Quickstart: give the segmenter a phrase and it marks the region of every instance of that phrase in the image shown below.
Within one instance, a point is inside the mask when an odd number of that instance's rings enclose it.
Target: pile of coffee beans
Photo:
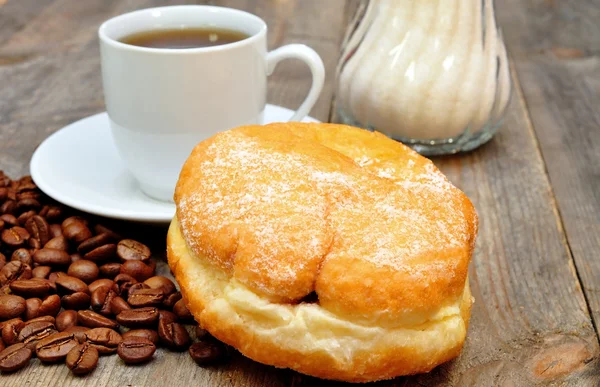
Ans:
[[[228,358],[228,348],[197,326],[174,282],[167,277],[155,275],[156,265],[148,246],[133,239],[125,239],[113,231],[52,201],[41,193],[29,176],[13,181],[0,170],[0,372],[13,372],[26,366],[33,356],[45,363],[64,362],[74,375],[83,375],[95,370],[100,356],[117,354],[125,364],[137,364],[150,361],[159,345],[174,351],[188,351],[195,362],[202,365],[216,363]]]

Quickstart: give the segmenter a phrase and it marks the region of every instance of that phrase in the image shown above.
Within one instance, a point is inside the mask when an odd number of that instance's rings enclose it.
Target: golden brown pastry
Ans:
[[[197,145],[182,169],[175,193],[177,212],[168,233],[168,259],[189,308],[204,329],[253,360],[278,367],[286,367],[321,378],[357,382],[366,382],[427,371],[457,356],[465,339],[472,300],[466,276],[477,232],[477,215],[469,199],[443,176],[431,161],[381,134],[341,125],[325,124],[281,123],[262,126],[247,126],[221,133]]]

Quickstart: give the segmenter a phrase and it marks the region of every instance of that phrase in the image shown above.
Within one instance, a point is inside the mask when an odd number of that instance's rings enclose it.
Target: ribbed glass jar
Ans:
[[[510,74],[507,54],[500,29],[497,25],[493,0],[364,0],[346,34],[344,46],[337,72],[337,113],[341,122],[378,131],[409,145],[422,154],[429,155],[449,154],[473,149],[489,140],[500,124],[511,94]]]

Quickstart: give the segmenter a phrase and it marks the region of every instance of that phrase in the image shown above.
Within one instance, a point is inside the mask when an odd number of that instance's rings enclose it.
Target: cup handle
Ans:
[[[267,75],[271,75],[275,67],[281,60],[293,58],[298,59],[306,63],[309,67],[312,74],[312,85],[306,98],[297,110],[288,121],[300,121],[306,117],[316,102],[320,94],[323,87],[325,75],[325,71],[323,62],[319,55],[311,48],[302,44],[290,44],[278,48],[268,53],[266,58],[267,64]]]

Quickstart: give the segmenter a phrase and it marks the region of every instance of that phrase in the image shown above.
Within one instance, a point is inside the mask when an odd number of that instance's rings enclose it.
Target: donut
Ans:
[[[465,194],[451,184],[432,162],[405,146],[381,134],[343,125],[292,122],[245,126],[222,132],[198,144],[183,166],[175,191],[176,214],[170,225],[167,240],[168,263],[179,285],[186,304],[200,326],[250,359],[269,365],[290,369],[319,378],[351,382],[367,382],[426,372],[458,355],[465,341],[473,298],[469,290],[468,269],[479,224],[475,208]]]

